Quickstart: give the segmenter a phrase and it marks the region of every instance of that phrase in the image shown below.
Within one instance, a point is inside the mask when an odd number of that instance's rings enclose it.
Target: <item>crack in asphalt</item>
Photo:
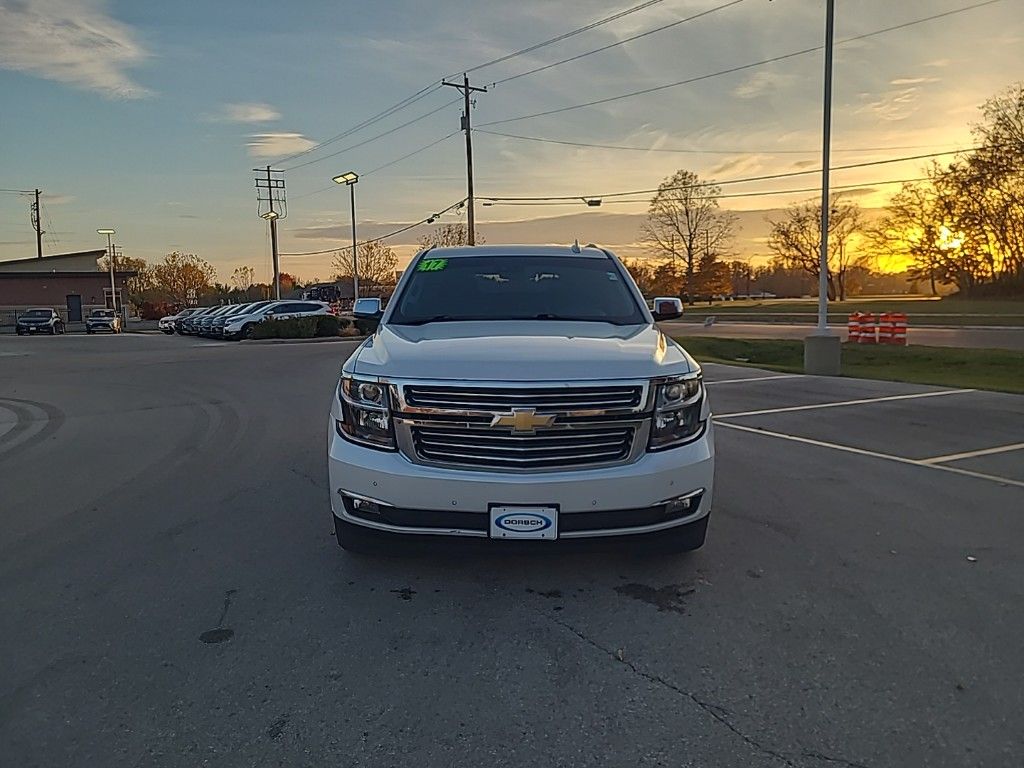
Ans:
[[[828,762],[837,763],[847,766],[850,768],[868,768],[870,767],[862,763],[847,760],[844,758],[838,758],[811,751],[803,751],[802,756]]]
[[[584,642],[616,661],[626,666],[636,675],[651,683],[665,688],[689,700],[757,751],[783,763],[790,768],[800,768],[791,758],[762,744],[739,729],[727,716],[734,714],[726,708],[704,701],[692,693],[657,675],[645,671],[632,662],[627,660],[620,654],[605,647],[568,623],[548,614],[540,613],[545,618],[567,630]],[[870,768],[863,764],[829,756],[816,752],[804,751],[801,756],[824,761],[838,763],[854,768]]]
[[[217,627],[223,627],[223,624],[231,604],[231,596],[237,592],[237,589],[230,589],[225,592],[225,594],[222,611],[219,619],[217,623]]]

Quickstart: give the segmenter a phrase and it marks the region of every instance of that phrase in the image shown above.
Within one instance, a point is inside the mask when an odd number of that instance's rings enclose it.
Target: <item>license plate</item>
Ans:
[[[490,510],[490,537],[502,539],[534,539],[555,540],[558,534],[558,509],[554,507],[528,506],[492,506]]]

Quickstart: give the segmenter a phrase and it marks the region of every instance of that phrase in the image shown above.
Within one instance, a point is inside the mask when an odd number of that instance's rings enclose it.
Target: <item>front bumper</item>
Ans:
[[[381,451],[354,444],[336,434],[333,417],[329,425],[329,478],[334,516],[347,522],[392,533],[488,537],[490,506],[540,505],[558,507],[560,538],[574,538],[646,534],[692,523],[710,514],[714,477],[714,436],[710,418],[703,436],[675,449],[645,454],[632,464],[601,468],[518,474],[433,467],[414,464],[398,452]],[[698,492],[696,509],[674,515],[665,514],[664,501]],[[356,511],[352,502],[359,497],[393,508],[376,517]]]
[[[51,333],[53,326],[49,324],[41,325],[23,325],[19,324],[15,326],[17,331],[23,333]]]

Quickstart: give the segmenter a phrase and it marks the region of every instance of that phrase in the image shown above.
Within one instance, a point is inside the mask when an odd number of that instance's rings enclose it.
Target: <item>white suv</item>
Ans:
[[[330,305],[320,301],[280,300],[260,307],[257,311],[230,317],[223,328],[223,338],[230,339],[250,338],[256,325],[270,319],[288,319],[319,315],[330,314]]]
[[[347,549],[379,549],[388,534],[446,535],[507,540],[621,536],[652,538],[674,550],[694,549],[702,545],[713,498],[714,448],[710,410],[697,362],[655,326],[655,320],[678,318],[678,303],[653,316],[627,271],[614,255],[597,247],[490,246],[426,250],[417,256],[406,271],[375,332],[344,363],[329,422],[329,484],[338,542]]]

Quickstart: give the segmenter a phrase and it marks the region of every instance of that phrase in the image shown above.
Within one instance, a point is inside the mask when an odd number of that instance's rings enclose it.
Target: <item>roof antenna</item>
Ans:
[[[577,237],[571,247],[572,252],[577,254],[581,252],[581,250],[579,242]]]

